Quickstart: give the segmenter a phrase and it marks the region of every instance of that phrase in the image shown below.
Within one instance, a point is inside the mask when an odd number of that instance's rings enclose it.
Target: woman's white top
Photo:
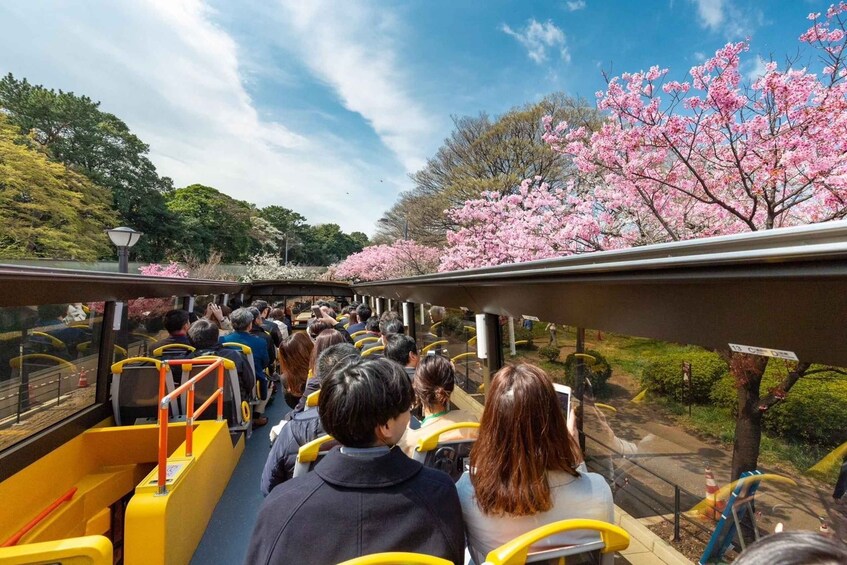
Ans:
[[[547,474],[553,502],[551,510],[529,516],[501,516],[485,515],[477,505],[469,473],[464,473],[456,485],[460,500],[467,531],[468,548],[475,563],[482,563],[491,550],[537,527],[564,519],[593,519],[614,523],[613,500],[611,490],[601,475],[586,472],[583,463],[578,468],[581,476],[575,477],[562,471],[552,471]],[[598,539],[596,535],[589,532],[572,532],[548,538],[533,546],[533,550],[554,546],[584,543]]]

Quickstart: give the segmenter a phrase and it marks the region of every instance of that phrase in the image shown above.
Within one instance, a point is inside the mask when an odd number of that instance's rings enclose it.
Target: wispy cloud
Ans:
[[[565,4],[568,11],[576,11],[584,9],[586,6],[586,0],[568,0]]]
[[[35,0],[31,2],[0,5],[0,68],[48,86],[83,93],[102,101],[104,109],[121,117],[151,148],[151,158],[161,173],[172,177],[178,187],[197,182],[213,186],[234,197],[263,206],[278,203],[303,213],[311,223],[336,222],[346,230],[371,231],[375,221],[402,187],[402,170],[396,165],[389,166],[330,133],[291,127],[260,112],[247,89],[239,54],[242,47],[216,21],[216,13],[201,0],[152,0],[122,3],[100,0],[73,7]],[[51,40],[30,45],[26,50],[12,48],[38,33],[47,33]]]
[[[514,30],[506,24],[501,25],[501,31],[514,38],[525,48],[530,59],[540,65],[548,60],[548,50],[557,52],[564,62],[570,62],[571,58],[566,43],[566,37],[563,31],[549,20],[545,24],[531,18],[523,29]]]
[[[753,33],[757,27],[762,25],[764,17],[762,11],[754,7],[750,8],[747,13],[743,13],[741,9],[729,0],[689,0],[695,5],[700,26],[713,32],[720,33],[730,40],[745,38]]]
[[[750,66],[750,67],[745,76],[751,83],[760,77],[764,75],[767,69],[767,61],[760,56],[758,54],[755,59]]]
[[[411,93],[413,80],[404,73],[404,68],[398,59],[392,39],[396,34],[398,24],[387,9],[356,3],[333,3],[315,1],[281,0],[284,17],[282,24],[291,35],[287,39],[288,48],[293,47],[314,74],[330,85],[346,108],[361,115],[368,122],[385,145],[392,150],[408,172],[416,171],[426,162],[423,148],[435,133],[433,120]]]

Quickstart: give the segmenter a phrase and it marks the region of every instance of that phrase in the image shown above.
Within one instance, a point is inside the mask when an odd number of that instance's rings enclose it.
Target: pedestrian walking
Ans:
[[[548,345],[552,345],[558,347],[557,331],[557,327],[555,323],[547,323],[546,329],[549,333],[550,338]]]

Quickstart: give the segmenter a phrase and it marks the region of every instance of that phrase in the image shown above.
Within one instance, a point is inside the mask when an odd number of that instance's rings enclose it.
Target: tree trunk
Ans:
[[[768,361],[767,357],[733,353],[730,360],[730,369],[736,381],[738,393],[738,405],[731,471],[731,481],[739,478],[742,472],[755,470],[757,466],[760,446],[762,417],[763,413],[760,409],[760,384]]]

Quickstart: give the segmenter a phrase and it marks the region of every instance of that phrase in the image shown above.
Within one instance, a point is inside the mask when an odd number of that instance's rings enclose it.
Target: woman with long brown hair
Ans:
[[[314,345],[309,337],[303,332],[297,332],[282,342],[278,351],[278,357],[282,374],[281,380],[284,387],[286,403],[292,408],[296,406],[298,401],[303,394],[304,389],[308,376],[311,356]]]
[[[471,472],[463,474],[457,485],[467,531],[468,545],[474,561],[481,564],[489,551],[539,526],[560,520],[576,518],[614,521],[612,492],[601,475],[586,472],[577,443],[567,429],[566,418],[561,409],[550,378],[539,368],[529,363],[505,366],[493,378],[481,420],[479,437],[470,455]],[[594,539],[593,534],[576,532],[552,537],[540,543],[536,548],[579,543]]]
[[[306,399],[312,393],[320,389],[320,380],[316,370],[318,359],[322,352],[333,345],[348,342],[343,334],[337,330],[333,329],[324,329],[314,340],[314,346],[311,353],[308,369],[308,378],[305,384],[304,389],[296,405],[290,413],[285,416],[290,419],[295,414],[303,411],[306,407]]]

